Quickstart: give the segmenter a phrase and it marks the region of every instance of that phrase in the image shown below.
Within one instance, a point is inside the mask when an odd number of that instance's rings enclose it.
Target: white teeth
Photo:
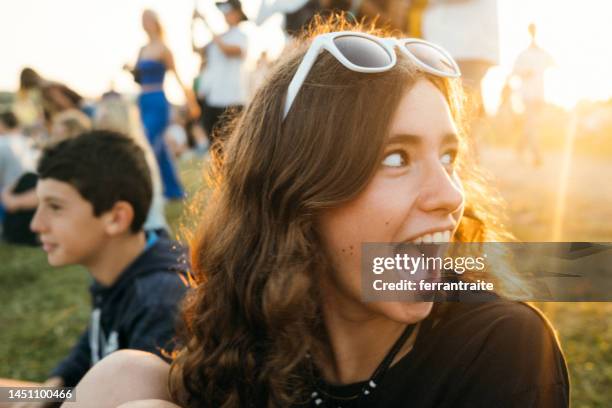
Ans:
[[[439,231],[432,234],[425,234],[416,238],[410,242],[414,244],[418,244],[425,243],[423,244],[435,243],[439,243],[450,242],[451,236],[451,231],[447,230],[445,231]]]

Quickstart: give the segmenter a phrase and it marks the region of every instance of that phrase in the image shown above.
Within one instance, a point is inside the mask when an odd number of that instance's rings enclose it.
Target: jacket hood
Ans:
[[[111,293],[120,292],[125,287],[130,285],[133,280],[153,273],[164,273],[179,274],[186,278],[189,268],[187,252],[185,248],[176,242],[168,238],[163,234],[158,234],[154,243],[146,248],[121,274],[117,280],[110,286],[104,286],[94,280],[90,288],[91,293],[96,304],[96,299],[103,298],[107,298]]]

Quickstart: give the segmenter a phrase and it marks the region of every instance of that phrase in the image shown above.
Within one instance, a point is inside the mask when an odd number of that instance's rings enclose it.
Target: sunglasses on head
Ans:
[[[383,38],[365,33],[350,32],[335,32],[323,34],[314,38],[302,61],[289,85],[284,107],[283,120],[285,119],[302,85],[320,53],[325,50],[332,54],[341,64],[352,71],[364,73],[378,73],[387,71],[393,68],[397,62],[396,49],[398,49],[424,71],[438,76],[456,78],[462,76],[457,64],[447,51],[435,44],[420,39],[410,38],[403,39],[391,38]]]

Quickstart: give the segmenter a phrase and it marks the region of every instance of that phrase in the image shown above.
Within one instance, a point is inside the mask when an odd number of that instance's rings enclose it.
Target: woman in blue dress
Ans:
[[[170,113],[170,107],[163,90],[163,84],[166,71],[173,72],[179,84],[184,91],[190,112],[193,116],[198,116],[198,108],[193,96],[188,89],[184,87],[176,71],[172,53],[164,41],[163,30],[159,18],[153,10],[144,10],[142,17],[142,26],[149,39],[148,43],[140,49],[136,66],[131,71],[135,79],[141,86],[141,93],[138,99],[138,103],[142,120],[147,137],[152,146],[159,165],[162,178],[165,197],[169,199],[180,199],[184,197],[184,192],[164,139],[164,132],[169,123]]]

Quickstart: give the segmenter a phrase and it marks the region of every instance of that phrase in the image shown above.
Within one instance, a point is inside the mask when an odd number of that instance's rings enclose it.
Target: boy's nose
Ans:
[[[36,211],[34,215],[30,224],[30,228],[33,232],[38,233],[42,232],[44,224],[42,218],[41,211],[39,206]]]

